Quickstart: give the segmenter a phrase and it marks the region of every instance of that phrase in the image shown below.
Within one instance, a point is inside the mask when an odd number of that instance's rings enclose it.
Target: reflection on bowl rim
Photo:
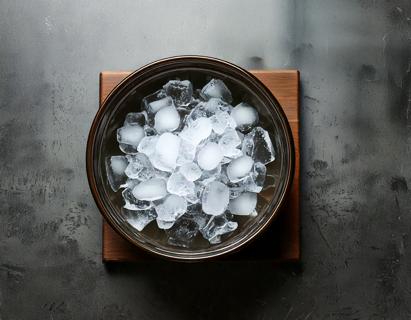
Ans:
[[[88,182],[94,199],[101,213],[105,219],[116,232],[129,242],[146,251],[152,254],[173,260],[182,261],[195,261],[206,260],[230,253],[238,250],[262,233],[277,216],[277,214],[284,203],[287,195],[290,190],[294,175],[295,157],[294,143],[291,129],[286,116],[280,104],[267,87],[258,79],[248,71],[238,66],[226,61],[212,57],[195,55],[178,56],[170,57],[155,61],[144,66],[131,73],[124,79],[110,92],[102,103],[95,116],[91,126],[87,142],[86,159],[86,166]],[[206,62],[215,65],[223,66],[239,73],[252,82],[262,90],[268,99],[274,102],[280,115],[280,119],[285,130],[284,134],[289,148],[290,154],[287,165],[288,171],[286,177],[287,181],[267,220],[262,224],[252,233],[231,244],[231,245],[215,252],[211,252],[181,255],[177,255],[170,252],[161,251],[138,241],[122,230],[120,225],[115,221],[104,204],[100,193],[98,190],[94,167],[95,142],[97,130],[108,105],[111,99],[122,86],[132,79],[151,68],[174,62],[185,63]]]

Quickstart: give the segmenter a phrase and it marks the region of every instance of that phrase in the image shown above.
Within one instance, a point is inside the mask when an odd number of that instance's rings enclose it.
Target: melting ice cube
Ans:
[[[210,82],[205,85],[201,91],[201,96],[205,99],[207,100],[211,98],[220,98],[229,103],[233,102],[232,101],[232,96],[230,91],[221,79],[212,79]]]
[[[235,183],[240,181],[246,178],[248,174],[252,169],[253,165],[254,162],[252,158],[248,156],[242,156],[230,162],[227,168],[227,175],[230,180],[230,181]]]
[[[193,91],[193,87],[190,81],[186,80],[182,81],[176,80],[171,80],[163,87],[167,95],[172,97],[176,105],[181,106],[183,106],[189,104],[192,98]]]
[[[229,204],[228,209],[232,214],[237,215],[250,215],[255,211],[257,200],[257,194],[255,193],[249,192],[245,192],[235,198],[230,200]]]
[[[107,157],[105,161],[107,177],[109,183],[111,188],[115,192],[119,190],[121,185],[126,181],[126,176],[124,172],[128,164],[128,159],[124,156],[113,156],[111,157]]]
[[[258,123],[259,119],[258,113],[256,109],[248,104],[243,102],[233,108],[231,115],[234,119],[236,123],[238,129],[243,131],[245,130],[249,130]]]
[[[169,229],[174,225],[175,221],[164,221],[157,218],[156,221],[159,229],[163,229],[165,230]]]
[[[163,198],[167,195],[166,184],[165,180],[160,178],[152,178],[152,179],[142,182],[135,187],[132,191],[134,197],[140,200],[144,200],[151,201],[158,200]]]
[[[158,133],[162,133],[168,131],[173,131],[177,129],[179,127],[180,123],[180,116],[175,107],[173,106],[167,106],[158,111],[155,115],[154,121],[155,123],[154,127]]]
[[[229,190],[227,186],[222,183],[218,181],[213,181],[208,184],[205,188],[202,195],[202,209],[206,214],[211,215],[218,215],[222,214],[226,210],[229,200]]]
[[[275,152],[271,140],[267,131],[260,127],[256,127],[249,133],[245,136],[242,145],[242,151],[247,155],[251,156],[256,162],[260,162],[264,164],[267,164],[275,160]]]

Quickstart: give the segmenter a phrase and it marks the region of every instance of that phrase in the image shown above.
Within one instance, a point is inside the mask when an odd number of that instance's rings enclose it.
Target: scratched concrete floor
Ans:
[[[267,0],[253,1],[150,1],[146,0],[96,1],[0,0],[0,319],[367,319],[411,319],[411,258],[410,251],[411,203],[409,186],[411,177],[410,147],[411,143],[411,3],[407,1]],[[303,262],[301,266],[275,269],[268,263],[182,265],[169,263],[145,263],[135,266],[104,267],[100,262],[101,218],[90,194],[85,174],[85,144],[90,124],[97,107],[99,70],[131,70],[160,57],[190,53],[212,55],[252,68],[299,68],[302,76],[302,216]]]

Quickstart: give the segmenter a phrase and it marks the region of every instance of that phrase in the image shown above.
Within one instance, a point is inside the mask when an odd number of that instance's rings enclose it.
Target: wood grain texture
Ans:
[[[289,121],[292,130],[296,152],[296,163],[294,179],[290,193],[276,220],[269,227],[266,231],[250,244],[241,250],[228,256],[224,259],[235,260],[268,260],[278,263],[299,261],[301,256],[300,233],[300,186],[299,179],[300,169],[299,136],[299,72],[295,70],[252,70],[251,72],[268,87],[280,103]],[[107,223],[103,222],[103,233],[102,256],[104,262],[131,262],[155,258],[126,241],[111,228]],[[130,72],[117,72],[105,71],[100,74],[100,105],[115,86],[123,80]]]

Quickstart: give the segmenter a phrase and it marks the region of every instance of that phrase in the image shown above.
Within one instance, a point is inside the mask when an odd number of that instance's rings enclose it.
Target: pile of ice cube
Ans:
[[[156,220],[158,228],[165,230],[170,244],[188,248],[196,236],[200,234],[212,244],[221,243],[222,236],[233,232],[238,226],[234,216],[256,216],[257,194],[263,189],[266,173],[266,164],[275,160],[275,153],[268,132],[259,126],[259,115],[255,108],[243,101],[232,107],[232,94],[222,80],[213,79],[200,90],[194,90],[191,81],[171,80],[160,90],[142,99],[143,111],[127,114],[123,126],[116,131],[120,150],[125,154],[106,158],[106,168],[110,185],[115,192],[123,188],[124,210],[128,223],[140,232],[151,222]]]

